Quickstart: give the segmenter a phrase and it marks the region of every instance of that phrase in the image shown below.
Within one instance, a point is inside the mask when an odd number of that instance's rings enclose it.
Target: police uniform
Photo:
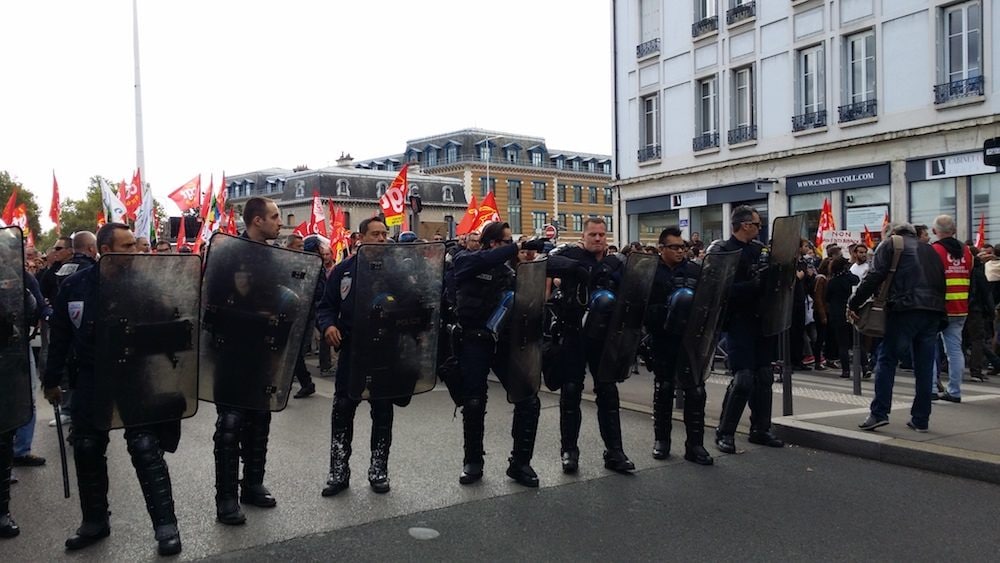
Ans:
[[[749,404],[751,429],[749,440],[754,443],[780,448],[784,444],[770,433],[773,383],[772,363],[776,344],[775,336],[763,336],[760,308],[762,304],[761,271],[767,264],[768,255],[764,245],[755,239],[745,243],[732,235],[726,242],[717,241],[710,246],[707,253],[722,251],[741,251],[728,304],[727,322],[725,327],[728,365],[734,376],[727,389],[716,435],[716,445],[724,453],[735,453],[734,434],[745,407]]]
[[[83,523],[75,534],[66,541],[67,549],[73,550],[85,547],[109,535],[108,486],[107,461],[105,455],[110,432],[98,428],[93,422],[101,417],[98,406],[103,401],[97,395],[97,383],[94,371],[95,318],[98,301],[99,270],[95,267],[89,267],[69,276],[60,287],[50,324],[51,337],[48,360],[43,383],[46,389],[58,386],[68,357],[73,351],[78,367],[74,399],[74,422],[71,442],[73,449]],[[127,428],[124,435],[132,461],[138,476],[161,555],[178,553],[181,548],[168,469],[162,453],[176,451],[180,436],[180,420]]]
[[[653,417],[654,421],[654,444],[652,454],[655,459],[665,459],[670,455],[672,400],[676,385],[680,384],[684,394],[684,408],[683,413],[687,437],[685,444],[685,459],[705,466],[714,463],[711,457],[704,449],[704,424],[706,396],[704,383],[698,378],[687,378],[682,381],[677,376],[680,371],[689,369],[687,356],[680,345],[689,312],[689,307],[701,274],[701,266],[686,259],[672,268],[661,260],[657,267],[646,317],[646,327],[652,342],[652,357],[651,365],[654,375]]]
[[[508,363],[510,342],[506,337],[506,330],[495,333],[488,329],[488,321],[501,304],[504,294],[514,290],[514,271],[510,264],[517,256],[519,248],[514,244],[506,244],[490,249],[460,252],[456,257],[454,271],[458,320],[461,327],[461,348],[459,354],[464,444],[463,470],[460,476],[460,483],[469,484],[478,481],[483,476],[484,454],[483,442],[485,410],[487,402],[487,376],[491,368],[504,385],[508,385]],[[512,424],[513,446],[506,474],[520,484],[530,487],[538,487],[538,478],[530,463],[533,453],[541,404],[536,394],[515,403]]]
[[[612,255],[599,262],[592,252],[577,246],[563,248],[550,257],[550,273],[561,278],[560,297],[554,297],[554,304],[561,326],[561,342],[555,354],[553,383],[560,389],[560,423],[562,468],[564,473],[575,473],[578,468],[579,453],[578,440],[582,419],[580,407],[586,370],[589,364],[592,375],[596,374],[603,346],[603,334],[593,334],[591,339],[585,335],[584,319],[585,313],[590,323],[611,314],[604,306],[605,300],[591,300],[591,293],[598,294],[600,289],[620,271],[620,258]],[[631,471],[635,466],[623,452],[617,383],[613,382],[600,383],[595,380],[594,388],[600,433],[605,444],[604,460],[606,468],[621,472]]]
[[[342,338],[335,378],[335,391],[331,417],[330,469],[328,474],[327,485],[322,492],[322,496],[332,496],[347,488],[350,480],[349,460],[351,455],[355,413],[360,401],[350,397],[351,363],[350,352],[352,327],[356,302],[353,282],[357,272],[357,253],[336,266],[327,280],[323,297],[316,311],[316,325],[323,338],[328,327],[335,326],[340,332]],[[390,399],[370,401],[372,422],[371,445],[371,459],[368,476],[370,485],[375,492],[384,493],[390,490],[388,474],[388,460],[392,438],[393,404]]]

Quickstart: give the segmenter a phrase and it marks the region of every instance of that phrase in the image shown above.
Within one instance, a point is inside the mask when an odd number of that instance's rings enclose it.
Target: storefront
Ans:
[[[879,238],[882,224],[890,212],[891,183],[890,164],[882,164],[867,167],[844,169],[806,175],[788,177],[786,181],[786,192],[789,198],[789,209],[791,214],[804,214],[805,218],[802,236],[808,239],[815,238],[824,201],[828,199],[835,212],[835,222],[838,229],[861,232],[868,228],[875,238]]]
[[[655,244],[662,229],[671,225],[680,227],[686,239],[696,232],[704,242],[727,238],[730,234],[729,218],[733,207],[744,204],[754,206],[761,216],[762,223],[769,226],[768,217],[767,193],[771,184],[765,184],[764,194],[758,191],[759,183],[744,183],[625,201],[625,209],[629,222],[629,233],[638,233],[638,240],[644,244]],[[766,241],[769,227],[761,230],[760,240]]]
[[[934,218],[942,213],[956,217],[961,240],[974,239],[981,220],[985,222],[986,243],[1000,244],[1000,175],[995,167],[984,165],[981,150],[910,161],[906,162],[906,174],[909,191],[909,219],[911,223],[932,226]]]

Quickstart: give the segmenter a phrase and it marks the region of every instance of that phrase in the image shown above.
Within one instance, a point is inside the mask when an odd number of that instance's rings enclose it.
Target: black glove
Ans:
[[[523,242],[520,246],[520,250],[543,252],[545,248],[545,240],[541,239],[533,239]]]

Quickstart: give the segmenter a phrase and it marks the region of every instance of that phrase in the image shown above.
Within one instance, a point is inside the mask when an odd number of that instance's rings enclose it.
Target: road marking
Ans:
[[[437,538],[441,535],[438,531],[430,528],[416,527],[412,527],[408,529],[409,535],[415,539],[424,541],[427,540],[432,540]]]

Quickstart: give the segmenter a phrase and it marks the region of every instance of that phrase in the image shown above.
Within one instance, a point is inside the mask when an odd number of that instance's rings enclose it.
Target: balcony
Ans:
[[[741,21],[755,17],[755,1],[751,1],[728,10],[726,15],[727,25],[732,25]]]
[[[838,107],[839,119],[839,123],[844,123],[877,116],[877,99],[871,99]]]
[[[821,110],[814,112],[806,113],[792,117],[792,128],[794,132],[802,131],[808,129],[825,127],[827,124],[827,110]]]
[[[636,46],[636,53],[637,59],[642,59],[646,57],[660,52],[660,38],[656,38],[640,44]]]
[[[719,147],[719,134],[716,132],[712,132],[708,133],[704,133],[693,138],[692,145],[694,152],[699,152],[708,149]]]
[[[728,131],[728,144],[733,145],[750,142],[756,140],[757,136],[757,125],[744,125]]]
[[[692,24],[692,37],[697,37],[718,30],[718,16],[712,16],[710,17],[704,18]]]
[[[658,144],[654,144],[638,150],[637,158],[640,163],[652,160],[656,160],[661,158],[661,146]]]
[[[935,104],[940,104],[960,99],[980,96],[984,95],[984,76],[978,76],[960,80],[934,86],[934,94]]]

